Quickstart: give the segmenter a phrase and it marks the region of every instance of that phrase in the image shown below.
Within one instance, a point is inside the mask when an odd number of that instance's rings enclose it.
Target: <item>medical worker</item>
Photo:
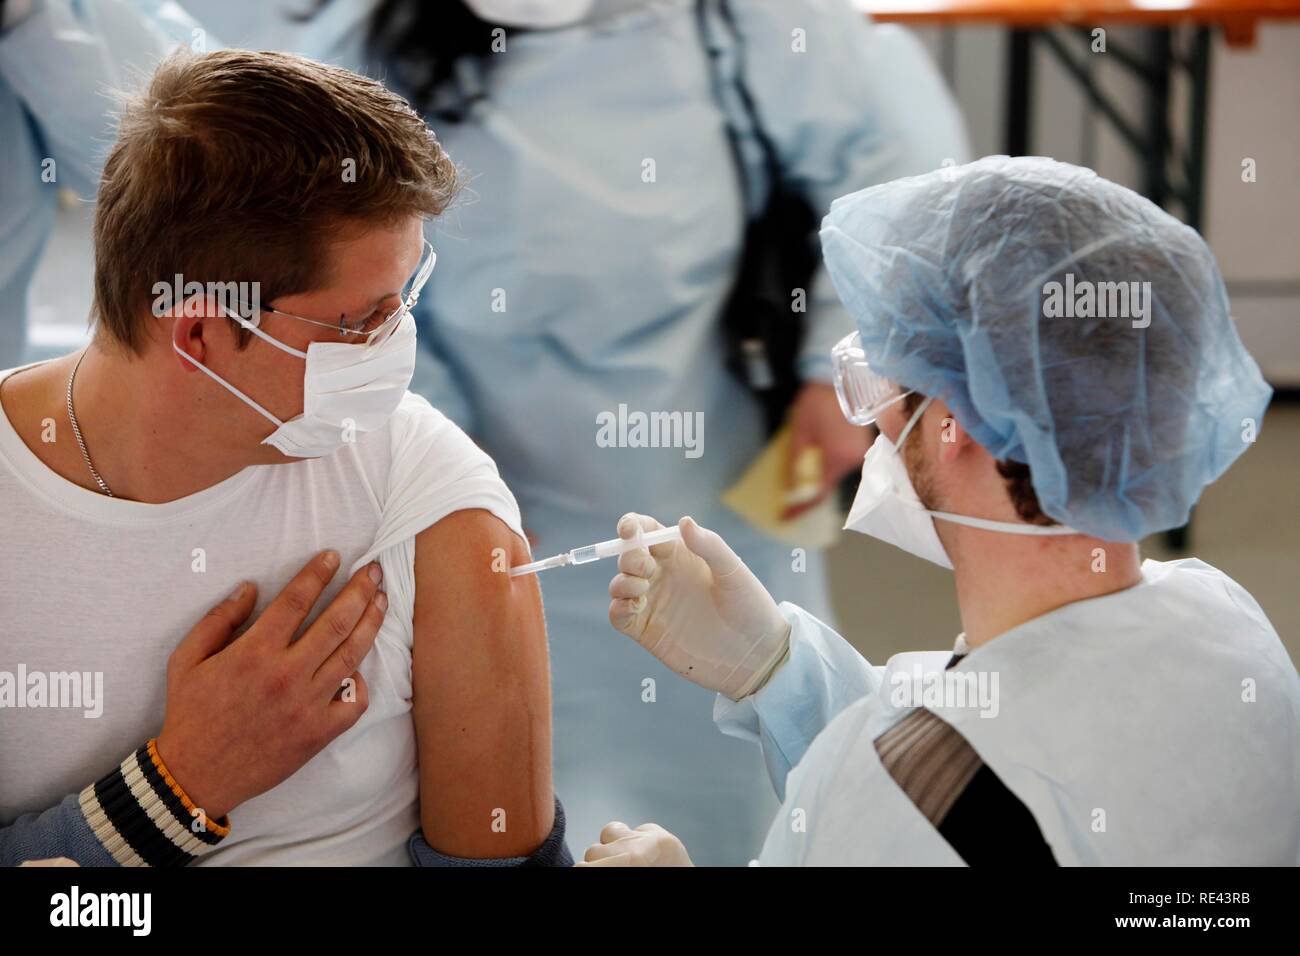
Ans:
[[[103,159],[112,140],[112,91],[126,89],[141,76],[147,76],[163,55],[178,43],[202,42],[196,23],[175,4],[157,0],[97,0],[93,4],[68,0],[5,0],[0,6],[0,167],[7,171],[0,178],[0,369],[60,353],[59,348],[44,354],[28,348],[28,290],[54,225],[60,186],[88,199],[94,196]],[[89,285],[90,269],[87,263],[85,282]]]
[[[1140,561],[1138,540],[1183,523],[1198,497],[1253,441],[1271,393],[1236,334],[1219,270],[1202,238],[1145,199],[1086,170],[1042,158],[990,159],[861,191],[837,200],[821,228],[826,264],[859,332],[836,348],[837,381],[847,417],[881,431],[863,464],[861,487],[846,524],[952,570],[964,629],[951,652],[900,654],[873,668],[824,622],[792,602],[778,605],[723,538],[683,518],[682,541],[626,552],[611,586],[610,621],[678,673],[719,693],[715,716],[723,732],[758,740],[782,805],[759,857],[762,864],[1296,865],[1300,851],[1300,679],[1271,624],[1247,590],[1201,560]],[[690,846],[660,827],[610,823],[586,859],[599,865],[688,864]],[[619,523],[624,538],[659,523],[633,514]]]

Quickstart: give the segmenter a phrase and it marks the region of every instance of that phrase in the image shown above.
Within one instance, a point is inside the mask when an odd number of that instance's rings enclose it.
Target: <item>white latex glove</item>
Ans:
[[[761,686],[787,653],[790,626],[763,585],[720,536],[684,516],[679,523],[683,540],[623,552],[619,559],[619,573],[611,580],[609,618],[614,628],[632,638],[672,670],[695,683],[739,700]],[[633,513],[619,519],[618,536],[629,539],[662,527],[654,518]]]
[[[684,846],[676,836],[653,823],[645,823],[633,830],[621,822],[611,822],[601,831],[600,842],[589,847],[584,857],[576,866],[659,867],[687,867],[694,866]]]

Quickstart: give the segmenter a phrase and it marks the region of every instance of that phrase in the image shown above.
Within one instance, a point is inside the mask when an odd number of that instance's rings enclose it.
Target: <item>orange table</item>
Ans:
[[[907,23],[918,26],[950,26],[964,23],[995,22],[1018,28],[1041,28],[1056,24],[1081,24],[1118,23],[1147,26],[1167,26],[1184,23],[1220,26],[1229,44],[1252,43],[1256,23],[1262,19],[1300,18],[1300,0],[853,0],[854,5],[877,20]]]

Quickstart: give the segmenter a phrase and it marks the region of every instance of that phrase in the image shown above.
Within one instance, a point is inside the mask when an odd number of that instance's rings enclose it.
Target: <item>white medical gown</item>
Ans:
[[[1165,563],[1145,561],[1140,584],[1120,592],[1071,604],[1021,625],[970,652],[954,669],[999,675],[996,716],[984,717],[978,707],[928,706],[962,735],[1007,788],[1028,808],[1059,865],[1297,865],[1300,851],[1300,677],[1266,616],[1247,591],[1218,570],[1194,558]],[[891,702],[895,674],[942,672],[950,653],[899,654],[883,668],[872,668],[831,629],[796,607],[783,606],[793,626],[791,659],[758,694],[737,704],[719,698],[716,717],[723,732],[759,740],[784,805],[772,823],[759,860],[765,865],[961,865],[961,859],[882,768],[874,740],[912,711]]]

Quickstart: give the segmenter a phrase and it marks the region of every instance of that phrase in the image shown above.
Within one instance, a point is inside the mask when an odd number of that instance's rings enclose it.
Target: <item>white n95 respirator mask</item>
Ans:
[[[881,432],[864,459],[860,485],[843,528],[869,535],[948,569],[953,566],[935,527],[935,518],[991,531],[1027,535],[1073,535],[1079,532],[1064,526],[1041,526],[984,519],[927,509],[915,490],[900,452],[901,447],[932,400],[927,398],[917,409],[894,444]]]
[[[226,314],[258,337],[282,351],[305,360],[303,414],[288,421],[282,421],[257,402],[173,344],[176,352],[277,426],[263,442],[292,458],[321,458],[339,449],[355,433],[368,433],[382,428],[401,402],[413,377],[417,357],[416,324],[408,310],[386,339],[373,345],[313,341],[304,353],[273,338],[240,316]]]
[[[585,18],[594,5],[594,0],[465,0],[466,4],[477,17],[490,23],[529,29],[552,29],[571,25]]]

